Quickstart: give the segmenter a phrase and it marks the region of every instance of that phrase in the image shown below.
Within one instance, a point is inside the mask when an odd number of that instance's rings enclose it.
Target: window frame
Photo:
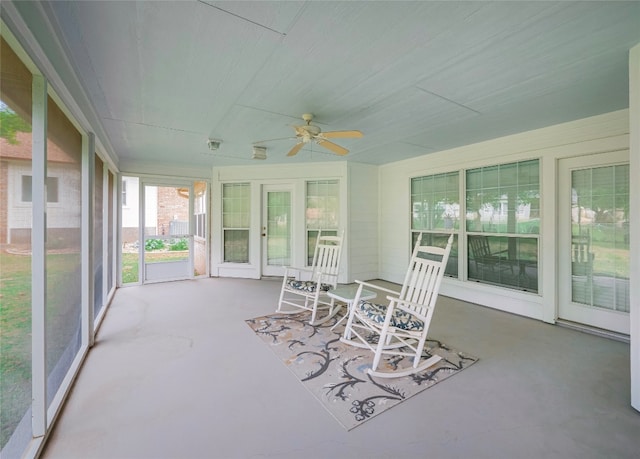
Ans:
[[[305,224],[306,258],[306,266],[312,266],[316,242],[318,234],[321,230],[324,235],[336,236],[339,234],[340,222],[340,179],[315,179],[305,181]],[[316,226],[310,225],[309,212],[312,209],[328,210],[334,214],[335,224],[326,226],[327,220]],[[310,198],[322,199],[326,203],[331,197],[336,204],[336,209],[331,209],[327,206],[309,207]],[[328,193],[311,195],[309,188],[313,186],[319,187],[323,186],[329,191],[335,190],[335,196]]]
[[[250,256],[251,242],[250,238],[251,220],[251,182],[228,182],[222,184],[222,204],[221,208],[222,244],[221,250],[223,263],[250,264]],[[239,197],[247,202],[243,202],[244,210],[234,212],[240,218],[246,217],[246,226],[239,225],[235,226],[225,226],[225,199],[235,199],[238,197],[226,196],[226,191],[232,187],[246,187],[246,195]],[[227,259],[227,249],[226,244],[228,231],[232,231],[236,232],[243,231],[246,235],[246,260],[240,261]]]
[[[449,169],[432,174],[418,175],[409,177],[409,210],[410,214],[409,231],[409,253],[411,253],[418,233],[423,233],[432,237],[440,235],[444,236],[453,232],[455,236],[454,246],[457,244],[457,275],[453,276],[450,267],[446,277],[455,278],[463,282],[470,282],[542,296],[541,285],[540,267],[542,216],[540,207],[542,179],[541,174],[541,161],[539,157],[480,166],[471,168]],[[537,208],[528,208],[538,213],[538,222],[534,232],[514,232],[473,230],[468,227],[470,209],[468,203],[469,190],[468,185],[468,173],[472,171],[494,168],[499,171],[501,166],[520,165],[525,163],[536,163],[536,182],[535,196],[531,199],[537,199]],[[519,247],[522,242],[534,238],[536,242],[535,257],[535,268],[536,272],[534,288],[521,285],[511,285],[503,283],[489,282],[485,279],[479,279],[470,275],[470,265],[474,262],[469,245],[469,238],[478,236],[486,236],[490,238],[512,238],[516,240],[515,245]],[[458,173],[459,201],[459,214],[452,228],[441,228],[435,227],[415,228],[415,200],[414,185],[418,179],[442,177]],[[523,266],[521,262],[525,263],[524,269],[528,269],[527,260],[516,259],[512,261],[518,264],[512,267],[514,276],[519,276],[523,271]],[[501,192],[499,183],[492,187]],[[516,213],[520,204],[516,203]],[[433,221],[427,218],[428,223]]]
[[[517,218],[522,211],[520,207],[529,205],[527,211],[530,217],[532,208],[531,203],[523,204],[521,193],[530,185],[536,184],[535,195],[528,196],[533,200],[537,199],[538,204],[534,209],[540,216],[540,192],[541,188],[540,161],[539,157],[520,160],[505,162],[464,169],[464,197],[465,201],[464,228],[466,244],[466,265],[465,280],[512,290],[525,292],[540,295],[540,275],[539,270],[540,250],[540,235],[541,222],[539,215],[537,227],[535,224],[528,226],[529,232],[518,231],[518,220],[508,221],[511,212]],[[509,266],[505,265],[500,266],[497,275],[493,266],[490,277],[497,277],[501,280],[503,272],[514,279],[514,283],[510,284],[478,277],[471,277],[471,264],[473,260],[470,256],[471,249],[469,237],[482,237],[491,238],[495,244],[496,239],[508,239],[506,248],[501,246],[498,251],[508,252],[507,259]],[[480,210],[487,205],[483,202],[478,211],[480,228],[469,229],[469,201],[470,191],[479,190],[481,196],[486,195],[485,190],[493,191],[499,200],[499,221],[507,199],[506,214],[507,219],[506,231],[501,231],[501,225],[500,221],[495,225],[492,220],[487,231],[484,227]],[[527,265],[527,260],[519,256],[527,251],[520,251],[521,243],[527,243],[527,239],[535,239],[535,262]],[[524,185],[520,186],[520,168],[534,163],[536,167],[535,181],[530,180],[522,180]],[[469,174],[478,171],[481,175],[481,186],[469,187]],[[527,276],[527,268],[535,265],[535,286],[531,286]],[[514,201],[515,207],[511,209],[508,202],[509,197],[505,197],[509,191],[515,192]],[[490,186],[485,186],[485,170],[489,176],[494,175],[498,181],[489,181]],[[515,166],[515,176],[512,170],[508,169]],[[510,260],[513,254],[515,259]],[[526,193],[531,193],[530,188]],[[513,228],[508,227],[513,224]]]
[[[48,176],[46,182],[46,186],[47,204],[59,204],[59,195],[60,191],[59,184],[59,177],[55,176]],[[32,175],[26,174],[21,174],[21,185],[20,202],[24,204],[32,203],[32,193],[33,181]],[[28,190],[28,196],[25,196],[25,191]],[[29,184],[25,184],[28,179]]]
[[[460,255],[459,248],[461,221],[463,206],[460,200],[461,187],[460,170],[454,171],[448,171],[425,175],[410,177],[410,222],[409,255],[413,252],[414,246],[418,236],[421,233],[428,235],[428,239],[436,238],[441,240],[442,247],[446,246],[446,242],[450,234],[454,233],[454,240],[445,274],[446,277],[460,279],[459,261]],[[415,216],[415,204],[414,197],[419,194],[414,192],[414,185],[419,186],[415,182],[419,179],[424,179],[428,178],[433,181],[440,179],[447,180],[454,176],[456,174],[456,184],[455,191],[450,191],[445,187],[445,194],[457,193],[457,211],[454,206],[452,209],[446,209],[447,215],[453,212],[452,226],[448,229],[445,222],[444,228],[414,228]],[[435,220],[427,218],[431,224]],[[420,193],[425,197],[428,193]],[[423,245],[426,243],[423,236]],[[430,193],[431,197],[435,193]]]

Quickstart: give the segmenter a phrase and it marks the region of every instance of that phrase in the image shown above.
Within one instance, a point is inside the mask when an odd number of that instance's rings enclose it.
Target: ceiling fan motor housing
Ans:
[[[312,125],[301,126],[310,136],[314,137],[320,134],[321,130],[318,126]]]

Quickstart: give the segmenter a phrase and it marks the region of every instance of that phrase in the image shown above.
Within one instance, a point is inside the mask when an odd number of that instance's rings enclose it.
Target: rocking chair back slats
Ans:
[[[317,245],[313,264],[317,273],[321,273],[323,274],[337,277],[339,269],[340,247],[337,240],[333,241],[332,239],[339,239],[337,238],[328,239],[326,236],[325,240]]]
[[[318,324],[328,320],[340,310],[340,306],[336,305],[334,300],[327,297],[326,292],[337,287],[344,233],[338,236],[323,236],[321,230],[318,234],[311,267],[305,268],[286,267],[277,312],[286,313],[293,313],[300,312],[299,308],[312,311],[311,324]],[[319,308],[328,309],[328,313],[323,319],[315,320]],[[283,310],[283,305],[294,306],[295,310]],[[308,280],[304,281],[301,279],[306,275]]]
[[[440,276],[440,273],[444,268],[441,261],[436,261],[429,258],[425,258],[425,256],[437,257],[441,260],[447,250],[446,248],[420,246],[421,242],[422,234],[420,234],[413,252],[411,262],[413,266],[407,271],[404,284],[400,296],[414,303],[425,305],[425,308],[415,305],[409,308],[425,318],[429,309],[434,305],[437,298],[437,291],[434,295],[435,286]]]

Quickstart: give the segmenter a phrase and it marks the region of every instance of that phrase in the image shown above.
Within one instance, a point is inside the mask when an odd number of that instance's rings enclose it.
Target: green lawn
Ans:
[[[29,407],[31,400],[31,302],[31,256],[10,254],[5,252],[0,252],[0,372],[2,376],[0,383],[0,392],[2,396],[0,400],[0,447],[4,446],[16,425]],[[47,305],[47,330],[56,330],[49,337],[47,344],[47,363],[51,369],[58,361],[61,355],[76,332],[79,322],[79,303],[80,279],[78,273],[79,253],[68,254],[51,254],[47,256],[47,280],[49,301]]]
[[[615,275],[617,278],[628,279],[629,277],[630,264],[629,251],[627,248],[623,249],[614,247],[610,244],[594,242],[591,246],[591,251],[594,255],[593,262],[593,270],[594,274],[609,276]]]
[[[139,268],[138,257],[139,257],[138,253],[122,253],[122,280],[123,284],[138,282],[138,274]],[[188,252],[180,251],[165,251],[161,252],[145,252],[145,259],[147,263],[183,260],[188,258]]]
[[[138,282],[138,272],[139,268],[138,257],[138,253],[122,253],[122,280],[123,284],[132,283]]]
[[[0,447],[4,446],[21,418],[29,407],[31,399],[31,256],[11,255],[0,251],[0,373],[2,377],[0,381],[0,426]]]

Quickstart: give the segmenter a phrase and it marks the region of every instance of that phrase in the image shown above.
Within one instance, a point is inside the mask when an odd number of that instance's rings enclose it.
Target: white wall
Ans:
[[[139,181],[138,177],[122,177],[122,181],[126,181],[126,188],[127,200],[126,205],[122,205],[121,222],[121,227],[139,227]]]
[[[379,220],[378,209],[379,200],[378,193],[378,167],[357,163],[349,163],[348,172],[348,209],[349,247],[346,267],[348,271],[349,281],[358,280],[369,280],[378,278],[378,224]]]
[[[345,229],[345,242],[342,261],[344,268],[339,279],[339,283],[347,283],[353,280],[345,267],[352,265],[348,260],[352,238],[356,237],[350,227],[349,202],[346,198],[349,194],[350,170],[354,170],[355,181],[364,175],[370,176],[374,175],[371,168],[354,166],[348,169],[347,162],[318,163],[301,165],[265,165],[237,167],[238,166],[213,168],[211,227],[212,238],[211,251],[211,276],[257,278],[262,277],[261,266],[261,242],[262,186],[273,185],[291,186],[292,192],[293,231],[291,264],[295,266],[305,266],[306,240],[300,237],[305,231],[305,208],[306,180],[326,180],[337,179],[340,183],[340,195],[345,199],[341,201],[340,216],[340,229]],[[248,264],[222,263],[222,214],[221,203],[222,183],[237,182],[251,183],[251,211],[249,260]],[[373,241],[377,240],[374,225],[363,229],[359,224],[359,231],[366,240]],[[363,218],[356,217],[356,222],[361,222]],[[353,265],[361,267],[361,262]],[[375,254],[375,246],[371,249]]]
[[[80,202],[81,184],[80,175],[77,169],[71,169],[65,166],[51,162],[47,163],[47,176],[58,178],[58,202],[47,202],[47,228],[81,228],[80,216],[75,203]],[[8,228],[14,229],[32,228],[32,202],[22,202],[22,176],[32,176],[32,167],[31,162],[21,161],[10,162],[8,178],[8,204],[9,212],[7,218]]]
[[[623,110],[497,139],[381,166],[342,162],[295,165],[255,166],[214,168],[212,187],[212,276],[260,278],[261,274],[261,194],[263,185],[291,184],[293,192],[295,213],[300,216],[294,224],[294,232],[303,234],[305,181],[315,179],[340,179],[341,195],[346,198],[341,209],[341,223],[346,231],[345,271],[340,279],[341,283],[378,278],[401,284],[410,255],[410,181],[412,177],[529,159],[539,159],[541,171],[541,225],[539,266],[540,290],[538,294],[445,278],[441,292],[446,295],[552,323],[556,322],[558,305],[558,221],[558,160],[615,151],[628,155],[629,143],[629,110]],[[221,204],[221,185],[225,182],[250,182],[252,186],[252,214],[257,216],[251,222],[250,260],[248,264],[222,263]],[[305,252],[304,241],[298,238],[294,243],[292,264],[303,265]]]
[[[540,159],[541,169],[541,226],[539,267],[540,279],[540,294],[534,294],[446,278],[441,287],[441,294],[554,323],[557,316],[557,301],[558,277],[556,268],[557,208],[558,197],[556,191],[558,173],[557,166],[559,159],[612,151],[629,151],[629,126],[628,109],[616,112],[518,134],[385,165],[380,167],[380,241],[379,278],[395,282],[401,282],[410,256],[410,181],[412,177],[530,159]]]

